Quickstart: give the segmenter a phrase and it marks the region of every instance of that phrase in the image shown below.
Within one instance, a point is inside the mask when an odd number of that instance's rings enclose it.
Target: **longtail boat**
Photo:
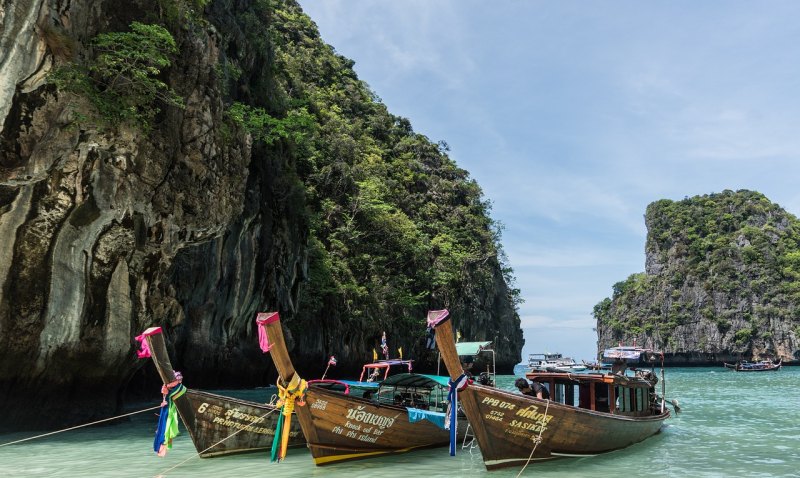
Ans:
[[[200,457],[211,457],[239,453],[269,450],[272,446],[279,414],[277,408],[273,404],[255,402],[183,387],[181,375],[174,371],[170,361],[161,328],[155,327],[146,330],[139,338],[146,342],[148,352],[164,384],[165,401],[167,396],[172,396],[178,413],[186,428]],[[295,424],[289,431],[289,446],[301,446],[306,443],[299,426]],[[141,358],[149,355],[145,353],[140,353]]]
[[[724,363],[724,367],[732,369],[738,372],[752,372],[775,371],[779,371],[782,365],[782,361],[780,360],[776,363],[769,360],[762,360],[757,362],[741,361],[734,364]]]
[[[444,429],[446,400],[448,393],[447,378],[405,373],[391,375],[380,383],[376,392],[365,396],[349,395],[312,382],[308,383],[297,374],[287,351],[278,313],[274,312],[265,323],[271,350],[272,358],[279,373],[278,387],[281,392],[281,403],[294,411],[302,429],[315,464],[322,465],[395,453],[399,453],[421,448],[444,446],[450,443],[450,432]]]
[[[659,431],[663,423],[670,415],[663,399],[658,403],[655,386],[658,379],[652,371],[640,370],[633,376],[618,374],[580,373],[538,371],[527,374],[527,378],[539,381],[548,389],[552,399],[541,399],[470,382],[458,392],[458,399],[464,410],[482,453],[486,468],[490,470],[565,456],[588,456],[619,449],[643,440]],[[463,375],[447,310],[429,311],[427,323],[435,328],[435,339],[453,381],[458,381]]]

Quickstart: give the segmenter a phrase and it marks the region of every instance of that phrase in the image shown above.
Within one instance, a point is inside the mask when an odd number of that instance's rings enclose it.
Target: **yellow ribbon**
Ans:
[[[281,412],[284,417],[284,421],[281,432],[281,440],[278,460],[285,459],[291,425],[291,419],[295,406],[295,401],[299,407],[305,405],[304,395],[307,388],[307,382],[295,373],[287,386],[282,385],[283,380],[279,377],[276,384],[278,389],[278,399],[276,406],[281,408]]]

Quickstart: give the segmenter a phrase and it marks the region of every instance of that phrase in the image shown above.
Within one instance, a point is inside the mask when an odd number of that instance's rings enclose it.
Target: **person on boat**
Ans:
[[[528,382],[528,380],[524,378],[519,378],[515,381],[515,385],[522,394],[536,397],[540,399],[550,399],[550,393],[546,387],[537,381]]]
[[[472,369],[474,360],[472,356],[466,356],[461,362],[462,369],[464,374],[466,374],[468,378],[472,379],[473,377],[471,370]]]
[[[620,358],[617,358],[612,365],[612,374],[616,374],[623,375],[625,374],[626,366],[626,364],[624,360]]]
[[[376,368],[373,371],[368,377],[367,382],[372,382],[379,381],[380,375],[380,370]]]

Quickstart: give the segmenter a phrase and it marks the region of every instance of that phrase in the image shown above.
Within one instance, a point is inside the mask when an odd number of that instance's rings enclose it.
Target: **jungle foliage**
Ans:
[[[241,29],[232,36],[243,36],[251,51],[228,49],[218,73],[234,98],[228,116],[247,129],[266,151],[263,155],[285,157],[295,171],[296,209],[304,212],[310,231],[310,279],[303,287],[301,315],[314,322],[320,317],[352,323],[350,328],[406,327],[425,332],[419,323],[428,307],[492,306],[478,304],[480,295],[497,288],[498,279],[508,285],[507,300],[514,308],[519,300],[519,291],[513,288],[513,271],[502,262],[504,257],[500,244],[500,226],[490,218],[490,207],[477,183],[448,156],[448,146],[415,132],[407,119],[390,114],[377,97],[353,72],[353,63],[322,41],[314,24],[292,1],[258,0],[237,13],[236,23]],[[254,71],[253,65],[262,65],[264,69]]]
[[[789,321],[796,330],[800,313],[800,224],[796,218],[757,192],[744,190],[734,192],[727,190],[721,193],[692,197],[680,201],[660,200],[649,205],[645,214],[648,227],[647,252],[652,272],[634,274],[613,286],[613,296],[598,303],[593,310],[599,327],[609,327],[617,340],[629,340],[633,337],[652,337],[666,347],[679,341],[674,335],[678,326],[710,322],[725,340],[734,344],[740,353],[757,345],[768,348],[772,335],[770,325],[775,321]]]

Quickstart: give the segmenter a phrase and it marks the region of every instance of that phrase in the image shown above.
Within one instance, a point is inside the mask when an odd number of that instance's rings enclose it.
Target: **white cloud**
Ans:
[[[796,20],[800,3],[771,1],[769,9],[753,2],[709,3],[704,2],[595,4],[572,5],[563,3],[402,0],[392,2],[300,1],[320,27],[323,39],[356,63],[356,71],[386,103],[392,113],[408,117],[417,132],[450,143],[453,158],[476,179],[493,205],[493,217],[505,223],[504,246],[526,303],[522,305],[523,323],[538,327],[575,327],[573,335],[589,350],[595,346],[580,327],[592,327],[591,307],[609,294],[614,283],[644,269],[645,209],[650,202],[735,189],[755,189],[795,214],[800,212],[796,181],[800,174],[800,136],[795,132],[800,121],[800,64],[795,59],[800,32]],[[536,346],[558,349],[562,334],[553,333]],[[578,345],[565,336],[562,350]]]

